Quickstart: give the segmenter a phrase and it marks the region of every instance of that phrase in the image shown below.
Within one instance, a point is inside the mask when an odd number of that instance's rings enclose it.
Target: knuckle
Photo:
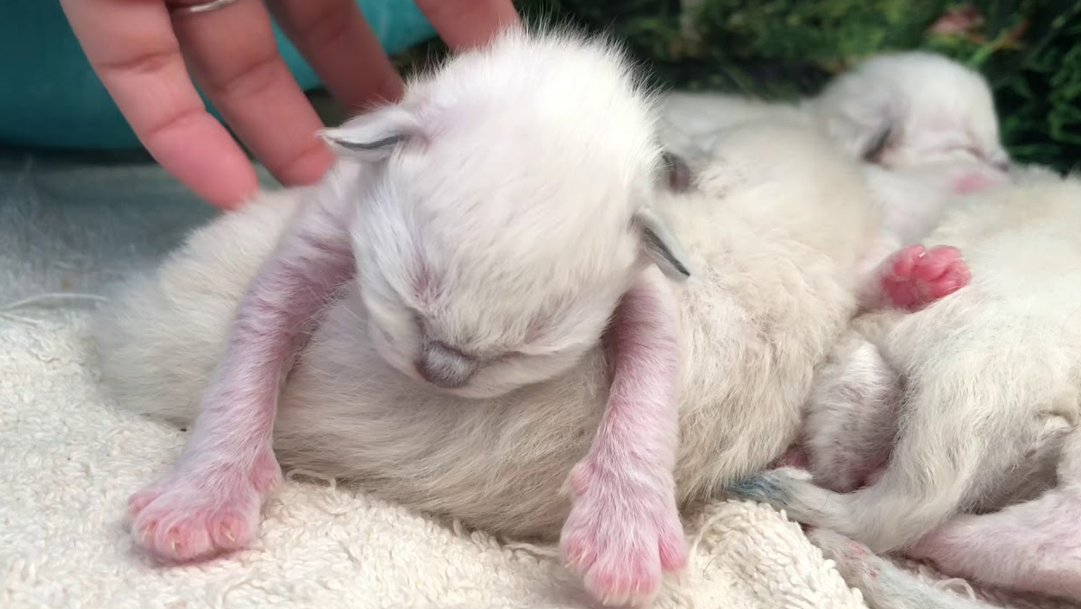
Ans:
[[[106,78],[119,76],[126,77],[158,74],[167,70],[175,64],[182,61],[178,48],[160,48],[117,59],[95,61],[92,65],[102,78]]]
[[[346,37],[358,16],[354,14],[354,6],[349,0],[336,0],[328,2],[314,3],[313,8],[295,16],[293,20],[297,29],[304,37],[321,46],[333,46],[338,42]]]
[[[206,79],[205,86],[212,97],[227,100],[257,98],[267,93],[288,76],[287,70],[276,50],[272,49],[260,54],[249,60],[238,64],[232,69]]]

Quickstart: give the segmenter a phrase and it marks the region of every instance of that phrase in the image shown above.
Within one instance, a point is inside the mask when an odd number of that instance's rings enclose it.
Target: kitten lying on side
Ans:
[[[691,157],[728,125],[774,120],[799,122],[823,131],[846,152],[864,161],[863,172],[885,217],[881,234],[861,266],[861,302],[867,310],[892,305],[913,309],[958,290],[969,278],[960,251],[946,245],[929,251],[915,244],[933,227],[955,194],[980,190],[1009,182],[1005,169],[1008,157],[1000,142],[993,98],[986,80],[976,72],[943,56],[920,51],[877,55],[835,78],[817,95],[797,103],[773,103],[719,94],[677,93],[666,95],[660,108],[666,129],[663,136],[665,145]],[[931,291],[922,295],[905,292],[909,273],[920,274]],[[889,280],[898,270],[903,274],[896,285]],[[873,300],[883,295],[890,297],[886,303]]]
[[[687,193],[661,195],[654,208],[684,245],[697,278],[674,287],[680,322],[679,446],[674,478],[679,506],[712,496],[719,487],[758,471],[777,458],[795,437],[815,369],[856,310],[854,272],[878,230],[878,214],[856,164],[816,131],[780,123],[736,128],[718,138],[714,153],[721,161],[699,172]],[[427,512],[458,517],[468,525],[504,535],[553,539],[573,513],[562,488],[573,466],[586,457],[608,400],[609,373],[603,348],[595,341],[575,366],[557,378],[487,398],[454,395],[409,377],[382,357],[377,337],[367,330],[373,317],[362,267],[359,282],[346,282],[320,315],[284,385],[274,429],[273,450],[283,464],[355,481],[379,496]],[[232,312],[305,194],[296,190],[273,194],[200,230],[155,274],[133,283],[99,324],[103,377],[125,407],[181,423],[191,422],[197,409],[193,400],[208,381],[221,352]],[[596,478],[616,480],[629,490],[591,522],[611,544],[581,558],[588,588],[609,601],[641,601],[656,592],[663,566],[677,556],[684,538],[665,521],[638,518],[644,506],[663,504],[668,490],[654,479],[606,459],[592,459],[569,478],[572,492]],[[647,463],[658,458],[648,443],[625,442],[626,459]],[[546,234],[525,233],[521,250],[545,246]],[[590,548],[574,534],[563,536],[564,547]],[[644,420],[624,418],[621,425],[640,425]],[[577,238],[604,238],[587,232]],[[610,433],[627,433],[615,424]]]
[[[997,114],[989,85],[977,72],[942,56],[920,51],[875,56],[834,80],[824,91],[801,106],[846,150],[866,160],[865,173],[887,218],[875,254],[865,262],[868,267],[878,264],[887,282],[893,266],[900,265],[906,276],[911,265],[922,259],[922,268],[915,270],[929,277],[939,274],[939,291],[929,294],[915,294],[885,286],[897,303],[910,311],[961,288],[971,276],[961,260],[961,251],[949,244],[927,249],[919,243],[962,195],[1007,185],[1012,181],[1005,169],[1009,159],[999,139]],[[886,414],[890,409],[872,407],[893,400],[894,374],[881,364],[876,350],[854,332],[838,343],[812,394],[801,440],[817,482],[835,490],[853,490],[881,468],[889,454],[881,451],[891,437],[891,429],[872,417],[838,415],[856,408]],[[875,444],[875,450],[860,450],[858,455],[835,450],[853,438],[865,438]]]
[[[1002,170],[1008,159],[997,137],[997,122],[988,85],[977,74],[943,58],[921,52],[876,57],[831,84],[821,96],[804,105],[848,151],[868,159],[867,176],[886,214],[886,240],[880,252],[921,240],[962,195],[1009,184],[1011,180]],[[841,341],[816,382],[802,436],[816,482],[836,491],[850,491],[874,481],[887,465],[896,435],[903,388],[895,370],[886,364],[876,347],[855,330]],[[1066,506],[1075,505],[1080,484],[1071,477],[1069,452],[1060,467],[1061,486],[1038,499],[989,515],[955,517],[908,551],[910,556],[931,559],[941,570],[991,585],[1066,596],[1078,600],[1081,592],[1071,558],[1060,553],[1040,554],[1041,539],[1071,540],[1077,537]],[[874,608],[929,606],[970,607],[986,606],[937,590],[871,553],[866,547],[826,529],[815,529],[810,536],[837,563],[848,582],[861,589]],[[985,489],[997,502],[1022,500],[1040,494],[1053,481],[1064,422],[1053,418],[1037,438],[1025,462],[1017,464],[1010,484]],[[723,108],[738,121],[767,117],[779,106],[729,99],[708,109]],[[699,138],[720,115],[705,112],[682,120]],[[686,96],[668,105],[670,119],[672,110],[704,103],[705,99]],[[797,109],[780,105],[780,115],[791,117]]]
[[[1081,536],[1073,515],[1079,505],[1076,429],[1081,410],[1081,250],[1076,237],[1081,228],[1081,182],[1037,172],[1020,172],[1017,185],[973,195],[947,216],[926,242],[955,244],[963,248],[974,275],[970,287],[911,315],[871,315],[856,326],[881,355],[881,365],[904,382],[901,390],[894,380],[866,384],[868,390],[885,390],[896,396],[836,414],[856,419],[836,449],[849,461],[884,461],[884,468],[870,486],[845,494],[831,492],[784,468],[738,484],[739,493],[785,510],[794,520],[839,532],[880,552],[903,550],[911,556],[931,560],[944,571],[990,585],[1081,599],[1081,570],[1077,569]]]
[[[641,514],[642,497],[652,497],[647,507],[655,514],[674,514],[674,501],[666,508],[666,491],[647,493],[641,488],[633,488],[630,479],[652,467],[654,482],[648,486],[654,491],[659,487],[664,487],[663,475],[657,472],[663,470],[665,438],[671,438],[673,434],[660,425],[653,424],[663,419],[663,399],[651,405],[646,399],[644,403],[662,418],[657,420],[632,414],[624,416],[625,425],[602,425],[601,430],[614,430],[620,433],[601,433],[597,438],[590,459],[584,460],[571,477],[571,490],[584,497],[590,489],[589,480],[617,480],[621,483],[624,496],[619,493],[602,494],[600,501],[593,497],[594,507],[585,511],[585,516],[576,518],[573,513],[565,530],[564,547],[568,548],[571,559],[581,563],[593,592],[599,596],[613,600],[634,596],[632,585],[641,588],[643,593],[648,594],[655,585],[656,577],[653,568],[658,561],[668,569],[678,569],[681,562],[682,541],[677,534],[678,521],[671,517],[661,517],[655,520],[641,532],[629,536],[620,530],[628,520],[634,520],[633,514]],[[377,354],[397,368],[397,372],[412,376],[418,375],[407,358],[402,358],[400,350],[403,344],[410,345],[410,333],[415,331],[392,316],[398,308],[384,300],[388,296],[385,269],[377,273],[365,273],[363,264],[360,278],[362,285],[366,277],[375,279],[372,290],[361,289],[361,293],[367,295],[371,292],[384,295],[378,300],[366,295],[365,305],[370,308],[369,314],[380,311],[384,316],[382,329],[374,324],[379,332],[373,332]],[[194,527],[193,537],[187,539],[179,547],[172,545],[176,540],[176,520],[146,519],[162,534],[150,539],[168,552],[197,554],[204,549],[225,549],[243,544],[243,540],[232,534],[234,527],[239,527],[250,533],[254,531],[254,523],[250,520],[227,520],[225,528],[217,530]],[[377,232],[368,235],[363,231],[379,224],[357,222],[354,229],[357,234],[354,238],[358,258],[363,258],[363,252],[373,263],[370,268],[380,270],[380,264],[391,269],[398,263],[392,258],[387,258],[388,252],[397,252],[402,240],[387,240],[382,237],[393,237]],[[652,259],[670,270],[682,265],[675,253],[674,240],[666,237],[662,224],[655,221],[655,216],[640,213],[637,217],[650,220],[637,225],[646,229],[647,243],[647,252],[653,254]],[[642,389],[661,390],[653,395],[663,395],[663,384],[659,380],[646,387],[641,386],[642,378],[625,374],[621,376],[617,367],[612,396],[618,396],[620,389],[626,394],[648,395]],[[436,343],[441,369],[462,371],[468,368],[470,379],[476,374],[468,357],[465,361],[452,350],[448,350]],[[639,470],[611,460],[610,455],[629,445],[638,445],[638,453],[650,458],[641,461]],[[652,350],[632,332],[620,332],[618,326],[610,337],[615,339],[614,352],[625,351],[628,338],[643,354]],[[519,383],[525,383],[551,373],[551,369],[533,377],[535,360],[526,365],[520,359],[518,368],[509,370],[524,376],[495,391],[508,391]],[[642,538],[648,539],[651,535],[660,541],[654,558],[644,556],[654,551],[643,546]],[[942,283],[940,275],[927,278],[914,278],[924,287],[918,288],[927,292],[927,287]],[[381,341],[388,326],[401,334],[396,345]],[[464,315],[464,310],[456,313],[448,313],[442,321],[452,327],[462,323],[455,315]],[[487,382],[501,382],[511,375],[496,373],[487,378]],[[636,428],[641,432],[653,430],[659,433],[646,437],[633,437]],[[334,288],[335,281],[321,281],[323,292]],[[639,327],[647,338],[652,329],[648,321]],[[602,505],[606,501],[638,503],[634,506],[618,505]],[[630,562],[622,565],[615,556],[631,554]],[[606,309],[602,298],[592,304],[598,312]],[[640,359],[640,364],[644,369],[652,366],[654,362],[648,359]],[[293,195],[303,198],[310,198],[311,191],[299,191]],[[908,279],[892,277],[893,283],[905,286]],[[369,123],[361,123],[362,127],[368,128],[381,125],[379,120]],[[359,151],[365,157],[374,154],[378,157],[383,154],[369,150]],[[870,291],[871,296],[876,296],[876,285],[883,285],[872,280]],[[401,213],[398,208],[384,206],[380,208],[384,213],[390,211]],[[291,230],[305,226],[302,222],[295,221],[289,225]],[[606,545],[607,556],[597,554],[599,545]],[[720,194],[729,186],[718,188],[715,183],[713,193]],[[443,393],[455,393],[455,387],[443,387]],[[440,509],[435,505],[435,511],[454,513],[453,509]],[[457,392],[463,396],[471,396],[467,388]],[[640,442],[653,443],[653,450],[642,446]],[[476,285],[486,288],[491,287],[480,280]],[[890,301],[890,298],[881,298],[875,305]],[[629,552],[623,547],[627,544],[635,544]],[[663,340],[663,335],[654,334],[654,340]],[[316,224],[316,228],[326,229],[326,224]],[[429,233],[423,236],[429,239],[438,234]],[[298,318],[293,321],[307,321],[307,317]],[[606,470],[603,474],[596,474],[597,469]],[[426,273],[419,273],[420,279],[425,279]],[[319,252],[317,246],[315,254],[325,254],[329,252]],[[622,476],[614,476],[613,472],[622,472]],[[635,570],[644,563],[647,568]],[[663,294],[662,290],[655,290],[654,294]],[[927,297],[936,297],[933,293],[928,292]],[[663,307],[663,301],[653,300]],[[312,298],[311,303],[323,302]],[[400,274],[396,272],[390,276],[395,278]],[[726,184],[725,180],[720,180],[718,184]],[[502,373],[507,373],[508,368],[504,367]],[[346,146],[350,145],[348,141],[342,140]],[[407,258],[413,254],[405,251]],[[631,381],[621,383],[621,378]],[[627,499],[632,494],[636,499]],[[567,357],[564,362],[573,360]],[[613,405],[619,401],[613,399]],[[627,516],[621,520],[620,515]],[[610,414],[614,409],[610,406]]]
[[[989,85],[979,73],[943,56],[922,51],[877,55],[836,78],[819,95],[801,104],[801,109],[847,151],[867,161],[866,175],[887,216],[876,254],[866,264],[909,265],[927,255],[933,258],[923,262],[930,268],[941,265],[956,276],[951,292],[964,285],[968,277],[959,264],[960,253],[950,245],[927,251],[917,244],[939,220],[955,195],[982,190],[1007,183],[1008,156],[999,139],[998,119]],[[902,289],[891,294],[901,304],[909,300],[916,309],[927,301],[926,295],[905,294]],[[950,292],[930,295],[932,300]]]
[[[292,193],[298,202],[292,219],[239,302],[221,360],[209,378],[187,450],[169,474],[131,499],[135,539],[160,556],[187,561],[246,545],[256,533],[260,503],[281,479],[271,440],[280,383],[312,318],[355,272],[367,313],[364,326],[378,355],[405,378],[462,398],[491,398],[558,375],[573,367],[600,339],[614,314],[610,402],[592,450],[572,478],[576,506],[567,525],[569,559],[588,571],[594,561],[619,561],[619,536],[598,523],[623,509],[627,518],[653,523],[638,533],[638,550],[670,570],[681,568],[685,557],[671,474],[676,456],[677,311],[661,271],[678,280],[690,274],[674,241],[649,208],[660,179],[661,150],[654,140],[652,107],[620,51],[608,43],[561,34],[532,35],[512,29],[487,48],[456,57],[435,73],[412,82],[400,104],[381,107],[325,133],[343,157],[321,185]],[[649,484],[655,494],[626,507],[631,481]],[[589,475],[601,465],[620,472],[619,476]],[[615,595],[602,584],[593,590],[600,596]]]

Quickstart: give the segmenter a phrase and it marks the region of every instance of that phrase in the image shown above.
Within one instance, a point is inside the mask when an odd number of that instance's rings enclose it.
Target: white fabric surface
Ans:
[[[44,300],[13,308],[4,305],[43,292],[101,292],[103,282],[153,262],[176,243],[186,229],[210,215],[152,166],[83,167],[6,157],[0,167],[0,607],[168,608],[245,607],[575,608],[591,606],[551,549],[499,543],[485,534],[465,532],[324,482],[291,480],[267,511],[257,548],[201,565],[163,568],[132,549],[124,518],[126,497],[162,472],[183,446],[183,433],[115,409],[99,395],[87,325],[87,304],[79,300]],[[851,591],[795,525],[765,506],[734,502],[711,506],[687,526],[696,547],[680,587],[670,582],[655,606],[739,609],[865,607],[858,592]],[[123,197],[108,192],[122,187]]]

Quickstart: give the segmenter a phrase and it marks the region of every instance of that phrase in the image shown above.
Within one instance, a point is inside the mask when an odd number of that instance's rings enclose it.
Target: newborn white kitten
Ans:
[[[1007,184],[1008,155],[1001,143],[993,96],[985,78],[977,72],[944,56],[918,51],[875,56],[834,79],[820,94],[800,105],[843,149],[868,161],[865,173],[887,217],[876,255],[869,258],[866,264],[879,266],[877,276],[888,277],[894,268],[924,274],[926,280],[937,274],[939,281],[922,283],[936,288],[932,294],[909,294],[886,287],[896,304],[912,310],[962,287],[967,279],[960,253],[949,245],[926,251],[917,244],[936,223],[956,195]],[[871,293],[882,292],[875,285]]]
[[[998,120],[990,87],[979,73],[944,57],[922,51],[876,56],[835,79],[822,93],[802,106],[845,150],[866,159],[865,174],[887,218],[874,255],[865,260],[865,268],[880,285],[865,285],[871,294],[887,294],[898,307],[913,311],[964,286],[971,276],[958,249],[949,244],[928,249],[919,244],[949,208],[961,200],[959,196],[1009,184],[1008,156],[999,140]],[[876,350],[856,335],[842,340],[821,374],[809,404],[802,441],[816,481],[834,490],[851,490],[865,483],[886,463],[891,429],[872,416],[848,416],[853,408],[892,417],[889,404],[895,404],[896,382],[893,372],[881,364]],[[849,445],[854,437],[872,443],[846,455],[836,447]],[[908,287],[921,285],[930,292],[913,294]],[[908,280],[913,273],[925,280],[917,285]]]
[[[801,108],[847,151],[886,167],[911,167],[945,159],[976,160],[1005,171],[1010,159],[1000,143],[997,115],[988,83],[978,72],[944,56],[921,51],[876,55],[837,77],[818,95],[802,103]]]
[[[797,103],[773,103],[727,95],[680,93],[666,95],[660,110],[668,129],[664,135],[665,146],[693,157],[695,150],[707,147],[719,131],[730,125],[761,121],[795,121],[820,129],[849,154],[864,161],[863,172],[885,217],[878,239],[859,269],[861,303],[866,310],[891,305],[913,310],[961,288],[969,278],[960,251],[946,245],[928,252],[916,244],[934,225],[956,194],[976,191],[1008,182],[1005,166],[1009,159],[1000,142],[992,94],[986,80],[976,72],[943,56],[920,51],[877,55],[831,81],[819,95]],[[920,293],[906,291],[917,284],[928,291]],[[913,273],[922,279],[915,284],[908,281]],[[874,300],[885,295],[887,302]]]
[[[1060,596],[1081,601],[1081,571],[1077,570],[1081,533],[1075,515],[1081,507],[1081,470],[1077,423],[1081,418],[1081,249],[1081,181],[1027,171],[1011,186],[968,196],[963,205],[950,211],[926,242],[961,246],[974,273],[970,286],[918,312],[905,315],[871,315],[860,320],[857,328],[880,354],[881,365],[904,384],[892,388],[897,397],[850,408],[851,417],[876,420],[852,425],[838,451],[883,460],[884,468],[868,486],[844,495],[826,490],[783,468],[738,484],[740,493],[783,509],[797,521],[839,532],[878,552],[905,551],[909,556],[933,561],[942,571],[993,586]]]
[[[679,568],[684,540],[679,521],[641,515],[664,513],[673,489],[655,471],[664,456],[633,429],[649,422],[632,416],[603,419],[610,392],[620,391],[619,372],[612,381],[604,348],[595,340],[579,363],[557,378],[485,398],[456,395],[408,378],[381,356],[379,338],[366,330],[373,318],[362,267],[359,285],[347,282],[324,309],[285,384],[274,430],[274,452],[286,465],[354,481],[383,498],[502,535],[551,540],[563,529],[563,543],[595,595],[609,601],[642,601],[656,593],[663,569]],[[676,499],[681,507],[712,496],[725,484],[752,474],[775,460],[794,439],[815,369],[856,310],[854,272],[878,229],[879,216],[856,164],[817,132],[798,126],[762,124],[733,129],[717,140],[716,163],[697,174],[688,192],[661,196],[654,207],[685,245],[697,278],[673,287],[679,314],[679,445],[675,471]],[[232,312],[306,191],[294,190],[267,196],[197,232],[156,274],[130,286],[99,326],[103,377],[125,407],[185,424],[197,411],[192,400],[204,386],[223,345]],[[576,511],[562,490],[570,469],[580,462],[569,479],[571,492],[587,498],[597,480],[619,490],[604,510]],[[555,231],[522,233],[519,248],[527,253],[556,237]],[[470,247],[489,246],[486,232],[459,232]],[[614,331],[615,350],[635,348],[635,336]],[[237,524],[254,531],[256,509],[237,514]],[[607,239],[594,223],[577,237],[586,241]],[[619,439],[603,446],[619,455],[598,450],[594,437]],[[633,392],[641,385],[629,377],[621,390]],[[160,521],[168,532],[177,522]]]
[[[653,500],[628,507],[628,518],[646,520],[667,531],[679,527],[672,477],[677,442],[675,392],[678,379],[678,315],[660,270],[680,280],[689,274],[676,245],[649,207],[661,176],[661,150],[655,139],[652,109],[623,55],[612,45],[564,34],[531,35],[515,28],[488,47],[453,58],[437,72],[411,82],[401,103],[377,108],[325,133],[343,157],[321,184],[291,193],[297,207],[273,252],[251,277],[200,405],[188,447],[171,473],[130,499],[134,537],[156,555],[183,561],[245,546],[256,534],[260,504],[282,477],[271,443],[281,379],[321,309],[355,274],[365,312],[361,329],[377,355],[407,380],[460,398],[492,398],[569,371],[596,345],[611,320],[613,380],[604,422],[589,457],[574,477],[576,508],[567,527],[569,559],[587,569],[597,559],[615,560],[602,521],[626,506],[620,479],[586,474],[598,462],[656,490]],[[668,570],[683,566],[682,536],[653,541],[652,555],[664,551]],[[150,403],[161,402],[160,394],[140,397]]]
[[[930,559],[942,571],[988,585],[1081,599],[1081,585],[1067,555],[1041,553],[1051,539],[1076,544],[1076,532],[1061,515],[1077,504],[1079,482],[1069,473],[1076,458],[1068,450],[1059,464],[1065,421],[1053,417],[1039,433],[1020,463],[1013,464],[1009,479],[986,484],[978,490],[987,506],[1024,502],[992,514],[956,516],[908,549],[909,556]],[[1005,154],[997,142],[997,125],[988,85],[969,71],[950,66],[931,56],[917,57],[917,61],[906,66],[898,59],[868,62],[868,68],[840,81],[839,92],[871,91],[872,100],[883,91],[909,91],[907,104],[891,106],[911,114],[901,120],[903,137],[897,138],[872,157],[875,162],[911,167],[945,157],[945,163],[977,161],[977,166],[947,175],[946,190],[953,202],[964,200],[951,195],[976,192],[1011,182],[987,168],[1002,165]],[[905,382],[874,345],[855,329],[841,344],[821,371],[809,404],[802,436],[815,482],[833,491],[846,492],[877,483],[890,459],[900,432],[897,420],[906,416]],[[911,607],[934,600],[935,606],[986,606],[929,588],[891,563],[875,557],[864,544],[847,540],[828,529],[815,529],[811,538],[838,564],[848,582],[862,590],[874,607]],[[907,235],[920,236],[950,207],[936,203],[940,212],[886,220],[892,226],[908,226]],[[834,121],[834,130],[852,135],[854,120]],[[934,197],[912,197],[898,188],[898,201],[935,201]],[[850,102],[841,115],[871,116]],[[1020,170],[1030,179],[1058,180],[1035,170]],[[1057,469],[1061,486],[1030,502],[1054,483]],[[886,214],[907,209],[905,205],[886,205]],[[993,450],[998,437],[977,441]],[[855,76],[861,74],[879,85],[868,87]],[[921,65],[926,69],[923,76],[908,68]],[[921,464],[906,462],[897,467],[918,468]],[[957,484],[953,478],[927,484]],[[889,68],[898,68],[891,86]],[[880,107],[892,107],[878,98]],[[832,96],[845,103],[844,95]],[[937,71],[939,78],[926,78]]]
[[[1009,159],[1000,143],[992,95],[986,81],[975,72],[939,56],[921,53],[878,56],[835,80],[821,95],[801,105],[804,110],[850,153],[866,159],[865,174],[887,218],[879,245],[865,263],[865,269],[879,263],[884,290],[871,284],[872,293],[888,295],[902,308],[916,309],[963,286],[969,275],[957,249],[944,245],[927,250],[922,246],[904,248],[880,263],[881,257],[905,244],[919,242],[962,195],[1010,183],[1004,168]],[[902,387],[896,372],[884,362],[877,348],[853,331],[837,348],[820,373],[810,400],[802,438],[816,482],[838,491],[850,491],[874,481],[888,462],[896,438]],[[952,548],[936,547],[943,571],[971,575],[975,580],[1052,593],[1063,589],[1045,576],[1029,583],[1023,578],[1051,564],[1037,559],[1034,546],[1022,540],[1033,533],[1015,524],[1026,515],[1034,522],[1046,522],[1059,506],[1069,504],[1073,483],[1068,488],[996,518],[963,516],[940,528],[932,538],[952,542]],[[876,556],[865,546],[823,528],[810,534],[827,556],[834,559],[849,583],[861,589],[875,607],[947,606],[966,607],[982,605],[936,590]],[[700,140],[708,138],[710,121],[722,121],[721,108],[737,122],[794,116],[796,107],[733,99],[687,96],[667,100],[666,109],[670,125],[675,111],[690,110],[679,127]],[[1000,497],[1025,498],[1041,491],[1054,469],[1058,444],[1040,439],[1015,474],[1022,482],[988,490]],[[907,280],[916,264],[923,267],[914,271],[928,280],[920,284],[937,292],[924,294],[892,289],[889,267],[900,265]],[[975,532],[987,533],[1000,543],[982,552]],[[1027,557],[1020,567],[1003,568],[1002,556]],[[1065,531],[1060,522],[1034,538],[1040,539]],[[1017,535],[993,528],[1003,520],[1011,520]],[[1058,421],[1046,432],[1053,436],[1061,430]]]

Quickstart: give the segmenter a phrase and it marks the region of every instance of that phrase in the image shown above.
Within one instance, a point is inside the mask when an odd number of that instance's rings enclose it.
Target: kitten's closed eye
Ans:
[[[1001,153],[989,153],[977,148],[971,147],[966,150],[976,158],[988,164],[998,170],[1005,172],[1009,170],[1010,166],[1010,161],[1008,157],[1004,157]]]
[[[887,149],[891,143],[893,132],[892,127],[886,127],[879,133],[875,137],[869,144],[863,154],[863,160],[870,162],[878,162],[881,156]]]

